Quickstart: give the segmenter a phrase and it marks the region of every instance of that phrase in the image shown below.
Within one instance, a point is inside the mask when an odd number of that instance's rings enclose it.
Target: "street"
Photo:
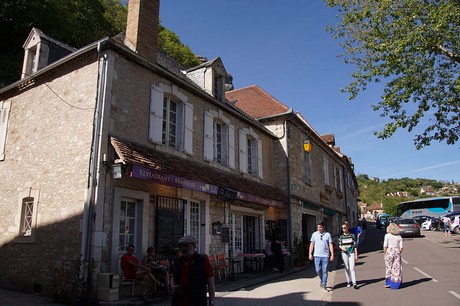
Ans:
[[[315,306],[324,305],[362,306],[369,305],[429,305],[456,306],[460,305],[460,295],[458,257],[460,246],[460,235],[445,237],[442,232],[422,231],[422,237],[412,238],[404,238],[403,265],[403,284],[399,290],[384,289],[384,267],[382,246],[385,230],[381,229],[377,230],[373,223],[367,231],[364,241],[360,247],[359,258],[356,269],[359,290],[351,288],[346,288],[343,266],[340,259],[335,261],[331,268],[328,285],[334,288],[333,292],[326,293],[322,292],[319,286],[319,280],[311,265],[306,269],[292,270],[284,276],[270,280],[258,282],[259,285],[248,285],[244,288],[229,286],[220,286],[216,293],[216,306],[228,306],[247,305],[251,306],[280,305],[311,305]],[[25,305],[48,305],[53,304],[37,296],[4,290],[5,297],[0,294],[1,305],[16,305],[18,300]],[[171,302],[170,298],[163,300],[158,300],[149,304],[160,306],[169,306]]]
[[[335,288],[331,301],[338,304],[350,302],[356,302],[361,305],[460,305],[459,266],[458,258],[460,245],[460,235],[454,235],[446,238],[443,233],[438,231],[422,231],[422,237],[410,238],[404,238],[403,263],[403,284],[399,290],[384,289],[384,268],[382,244],[385,229],[378,230],[372,227],[367,232],[367,238],[360,251],[360,257],[356,269],[357,278],[360,290],[353,290],[345,287],[345,278],[343,266],[339,264],[335,271]]]
[[[359,290],[351,288],[346,288],[343,266],[339,260],[336,267],[331,273],[329,279],[329,285],[334,286],[334,291],[330,293],[324,293],[319,290],[318,278],[312,273],[312,269],[288,276],[275,282],[234,292],[217,292],[216,304],[224,306],[245,305],[256,306],[269,304],[276,305],[419,305],[460,305],[460,295],[458,259],[460,244],[460,238],[458,234],[447,238],[440,232],[422,231],[422,237],[412,238],[404,238],[403,265],[404,280],[402,287],[398,290],[384,289],[384,267],[382,246],[385,229],[378,230],[372,225],[367,231],[367,236],[361,247],[359,260],[356,268]]]

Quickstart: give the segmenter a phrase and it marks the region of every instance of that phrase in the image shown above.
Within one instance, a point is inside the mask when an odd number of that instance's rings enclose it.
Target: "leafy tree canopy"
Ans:
[[[36,27],[52,37],[77,48],[81,47],[107,36],[113,36],[125,30],[126,25],[127,9],[120,0],[52,0],[42,1],[20,0],[2,0],[0,4],[0,88],[19,79],[22,66],[23,54],[22,46],[32,27]],[[196,58],[190,48],[182,44],[178,36],[160,25],[159,32],[159,47],[178,61],[184,68],[190,68],[200,63]]]
[[[422,128],[414,138],[414,143],[417,149],[430,145],[432,140],[454,145],[460,138],[460,0],[324,0],[330,6],[338,9],[338,24],[328,29],[340,42],[345,51],[342,55],[345,62],[356,66],[352,81],[343,91],[348,92],[352,100],[371,83],[385,81],[385,86],[381,101],[373,105],[373,109],[380,112],[381,116],[391,119],[380,132],[374,134],[380,138],[385,139],[391,137],[399,128],[406,129],[410,132],[416,127]]]

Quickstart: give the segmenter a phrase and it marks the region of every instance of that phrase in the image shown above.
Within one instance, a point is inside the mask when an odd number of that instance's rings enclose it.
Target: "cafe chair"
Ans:
[[[208,256],[211,266],[211,267],[216,275],[216,273],[217,273],[219,277],[220,280],[221,278],[220,273],[217,262],[216,257],[215,255],[210,255]]]
[[[223,272],[224,276],[224,278],[227,278],[230,266],[227,259],[225,257],[224,253],[222,253],[217,255],[217,267],[219,272],[219,276],[221,280],[221,276],[220,272]]]

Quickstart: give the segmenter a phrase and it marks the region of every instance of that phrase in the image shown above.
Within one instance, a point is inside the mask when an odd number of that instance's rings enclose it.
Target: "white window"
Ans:
[[[191,154],[193,146],[192,142],[193,138],[193,105],[187,102],[187,97],[179,92],[174,86],[171,92],[165,93],[162,87],[152,86],[151,90],[150,113],[150,120],[149,135],[150,141],[163,144],[168,146]]]
[[[240,172],[251,174],[263,178],[262,164],[263,166],[262,151],[262,141],[259,139],[257,134],[252,131],[252,129],[242,128],[239,132],[239,152]]]
[[[223,164],[227,165],[228,155],[228,126],[227,126],[221,122],[215,121],[213,127],[214,133],[214,152],[213,157],[214,161]]]
[[[248,173],[253,175],[257,175],[258,173],[257,169],[258,167],[258,162],[257,145],[257,141],[253,138],[249,136],[247,139],[247,160],[248,158],[247,167]]]
[[[35,243],[35,236],[37,225],[37,215],[40,192],[39,190],[34,190],[30,188],[23,192],[19,194],[19,203],[17,221],[19,233],[15,240],[16,243]]]
[[[220,111],[206,111],[204,115],[204,151],[203,155],[205,160],[217,162],[218,163],[231,168],[235,168],[234,135],[234,127],[230,124],[230,120],[224,116]]]
[[[30,197],[28,197],[23,199],[22,206],[22,215],[21,219],[22,224],[21,225],[20,234],[23,236],[32,236],[33,224],[34,200],[34,198]]]
[[[323,160],[323,165],[324,177],[325,181],[324,181],[326,186],[330,186],[329,166],[329,161],[326,155],[325,157],[324,155]]]
[[[306,184],[312,185],[312,173],[311,160],[311,156],[309,152],[304,152],[306,151],[302,150],[304,153],[304,168],[305,174],[304,179]]]
[[[129,244],[136,245],[136,204],[135,200],[126,198],[122,198],[120,205],[119,238],[119,252],[124,252]]]
[[[181,144],[180,140],[181,138],[181,128],[182,120],[179,119],[182,118],[183,108],[181,104],[172,100],[170,97],[164,96],[163,103],[163,110],[162,139],[162,143],[166,145],[174,148],[178,148]]]
[[[5,151],[7,127],[10,108],[10,102],[1,102],[0,100],[0,161],[4,160],[5,158]]]

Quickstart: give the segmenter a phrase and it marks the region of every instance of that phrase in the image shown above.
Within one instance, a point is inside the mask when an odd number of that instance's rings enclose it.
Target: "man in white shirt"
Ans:
[[[328,270],[328,266],[329,262],[334,260],[334,251],[333,247],[332,238],[330,234],[325,231],[325,225],[323,221],[322,221],[317,224],[317,231],[313,233],[310,240],[309,255],[309,259],[314,261],[316,271],[321,281],[320,285],[323,291],[332,291],[332,289],[327,287]]]

